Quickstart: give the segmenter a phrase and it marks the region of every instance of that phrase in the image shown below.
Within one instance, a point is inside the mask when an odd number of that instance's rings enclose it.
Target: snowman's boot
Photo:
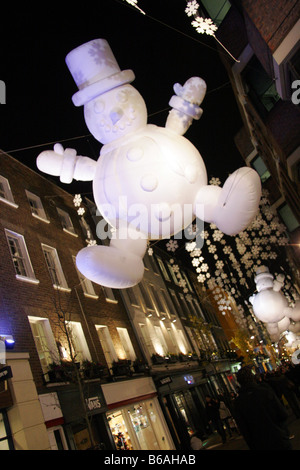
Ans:
[[[121,239],[112,239],[109,246],[100,245],[86,247],[79,251],[76,258],[76,264],[79,270],[84,276],[97,284],[113,288],[127,288],[136,285],[142,280],[144,273],[144,268],[143,259],[147,246],[147,239],[140,238],[136,239],[131,238]]]
[[[261,183],[260,178],[256,171],[248,167],[242,167],[230,175],[225,182],[223,187],[213,186],[205,186],[200,189],[196,197],[195,206],[195,215],[206,222],[213,223],[224,233],[230,235],[234,235],[245,229],[251,222],[257,213],[261,196]]]

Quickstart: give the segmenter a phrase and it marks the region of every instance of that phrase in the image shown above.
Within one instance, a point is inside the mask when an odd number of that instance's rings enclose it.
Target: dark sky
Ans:
[[[195,121],[185,136],[198,148],[204,159],[209,176],[219,176],[223,182],[227,175],[244,164],[233,143],[233,137],[242,125],[228,77],[217,52],[217,42],[211,37],[198,34],[191,25],[191,19],[185,14],[186,0],[139,0],[138,4],[147,14],[142,14],[122,0],[99,0],[95,2],[71,2],[71,6],[65,2],[40,3],[40,7],[31,7],[29,2],[23,2],[22,6],[14,4],[10,8],[5,8],[5,17],[1,17],[0,46],[0,80],[5,80],[7,96],[5,105],[0,105],[0,148],[34,169],[37,154],[53,145],[43,146],[25,151],[15,150],[87,135],[90,134],[83,119],[83,108],[76,108],[70,98],[78,90],[65,63],[65,56],[72,49],[87,41],[101,37],[107,39],[122,70],[131,68],[137,77],[132,84],[138,89],[146,102],[150,123],[164,126],[168,113],[168,103],[173,93],[173,84],[177,82],[183,84],[189,77],[197,75],[205,79],[208,91],[202,106],[204,113],[200,121]],[[76,148],[79,154],[97,159],[101,145],[92,136],[62,143],[66,146]],[[66,190],[73,193],[79,188],[75,185],[65,185]],[[91,191],[91,183],[85,183],[80,191]]]

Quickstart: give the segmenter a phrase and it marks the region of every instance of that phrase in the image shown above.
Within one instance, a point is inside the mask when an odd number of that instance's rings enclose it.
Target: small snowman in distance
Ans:
[[[257,294],[252,295],[249,300],[253,307],[253,311],[256,317],[264,323],[272,341],[277,342],[280,338],[281,333],[288,330],[294,333],[300,332],[300,301],[296,301],[295,307],[289,307],[287,300],[283,293],[281,291],[284,281],[284,277],[282,274],[278,275],[275,279],[266,266],[262,266],[256,270],[256,274],[255,281],[257,289]]]
[[[42,152],[37,159],[37,166],[43,172],[60,177],[61,182],[69,183],[74,180],[93,181],[93,194],[96,205],[102,216],[115,230],[109,246],[92,246],[81,249],[76,258],[77,268],[89,279],[106,287],[123,288],[135,285],[142,279],[144,271],[143,259],[148,240],[168,238],[189,226],[195,217],[215,225],[226,234],[233,235],[243,230],[251,221],[257,213],[261,192],[260,178],[255,171],[247,167],[238,170],[228,177],[223,187],[208,185],[205,165],[199,151],[183,136],[194,119],[199,119],[202,113],[200,106],[206,92],[206,84],[200,77],[191,77],[182,87],[179,83],[174,86],[175,95],[170,100],[171,109],[165,127],[147,124],[147,110],[143,98],[131,84],[135,77],[132,70],[121,70],[106,40],[98,39],[84,44],[70,52],[66,58],[67,65],[79,89],[73,96],[75,106],[84,106],[84,115],[86,124],[91,133],[103,145],[98,161],[77,155],[74,149],[64,149],[57,143],[53,151]]]

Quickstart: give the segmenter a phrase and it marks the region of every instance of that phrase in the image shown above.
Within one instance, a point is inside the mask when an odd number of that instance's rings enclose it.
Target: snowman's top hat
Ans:
[[[127,70],[121,71],[119,66],[108,43],[105,39],[95,39],[84,44],[71,51],[66,57],[66,63],[79,89],[80,90],[73,95],[72,99],[75,106],[80,106],[100,95],[116,87],[131,82],[136,78],[132,70]]]

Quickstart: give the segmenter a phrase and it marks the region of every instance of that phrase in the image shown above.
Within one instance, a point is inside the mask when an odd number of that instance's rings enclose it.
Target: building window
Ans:
[[[110,303],[114,303],[117,304],[118,302],[118,301],[115,296],[113,289],[108,287],[102,286],[103,291],[105,296],[106,301]]]
[[[56,249],[52,247],[42,244],[42,248],[52,283],[54,288],[70,292],[72,290],[68,286],[62,269]]]
[[[263,183],[269,179],[271,175],[263,160],[260,156],[258,156],[251,161],[251,166],[256,170],[259,175],[262,182]]]
[[[230,1],[226,0],[201,0],[201,3],[209,16],[218,27],[222,22],[231,7],[231,5]]]
[[[155,311],[155,308],[153,303],[146,286],[145,287],[144,281],[143,281],[138,284],[138,285],[140,289],[142,296],[144,304],[147,310],[151,311]]]
[[[285,204],[278,208],[277,210],[279,214],[287,228],[289,232],[291,232],[298,228],[300,224],[299,223],[291,209],[287,203],[285,203]]]
[[[136,359],[136,355],[130,338],[128,332],[126,328],[117,327],[117,331],[119,335],[125,354],[125,358],[133,361]]]
[[[269,76],[255,55],[253,56],[248,63],[242,72],[242,77],[244,84],[245,91],[249,97],[253,105],[256,109],[258,113],[264,119],[271,110],[280,99],[279,95],[277,92],[275,82]]]
[[[76,362],[80,362],[81,363],[86,360],[91,361],[91,356],[89,350],[83,331],[82,326],[80,322],[70,321],[66,321],[67,328],[68,332],[70,338]]]
[[[78,236],[75,232],[75,230],[71,219],[68,213],[65,211],[59,208],[57,208],[58,215],[59,215],[62,226],[64,231],[72,235],[77,237]]]
[[[117,361],[118,358],[111,338],[109,331],[107,326],[103,325],[95,325],[97,332],[102,348],[107,364],[109,368],[112,367],[113,361]]]
[[[155,261],[153,257],[154,256],[148,256],[150,255],[146,254],[143,260],[145,265],[145,268],[151,271],[155,274],[159,275],[158,269]]]
[[[47,223],[51,222],[48,220],[41,201],[41,198],[27,190],[25,190],[29,203],[31,210],[32,215],[37,218]]]
[[[22,280],[36,284],[39,283],[35,276],[32,265],[30,260],[25,241],[23,236],[19,234],[6,229],[5,231],[10,251],[16,274],[16,279]]]
[[[83,290],[84,295],[87,297],[93,298],[94,299],[98,299],[99,297],[100,296],[96,295],[92,282],[83,275],[78,269],[76,265],[76,257],[74,256],[72,256],[73,262],[80,281],[80,284]]]
[[[54,362],[59,362],[59,355],[50,325],[49,320],[44,318],[30,316],[28,317],[32,333],[35,343],[36,348],[39,358],[44,375],[49,371],[49,365]]]
[[[170,281],[170,278],[167,270],[164,264],[164,263],[161,258],[157,257],[157,260],[160,267],[162,273],[165,280]]]
[[[19,205],[15,204],[13,196],[8,180],[4,177],[0,175],[0,200],[10,205],[15,208],[18,208],[18,206]]]
[[[135,287],[131,287],[126,289],[126,292],[128,296],[129,301],[132,306],[140,308],[139,300],[138,299],[138,295],[136,294]]]
[[[154,300],[158,314],[158,315],[167,313],[167,310],[162,301],[159,292],[155,286],[151,284],[149,284],[148,287]]]

